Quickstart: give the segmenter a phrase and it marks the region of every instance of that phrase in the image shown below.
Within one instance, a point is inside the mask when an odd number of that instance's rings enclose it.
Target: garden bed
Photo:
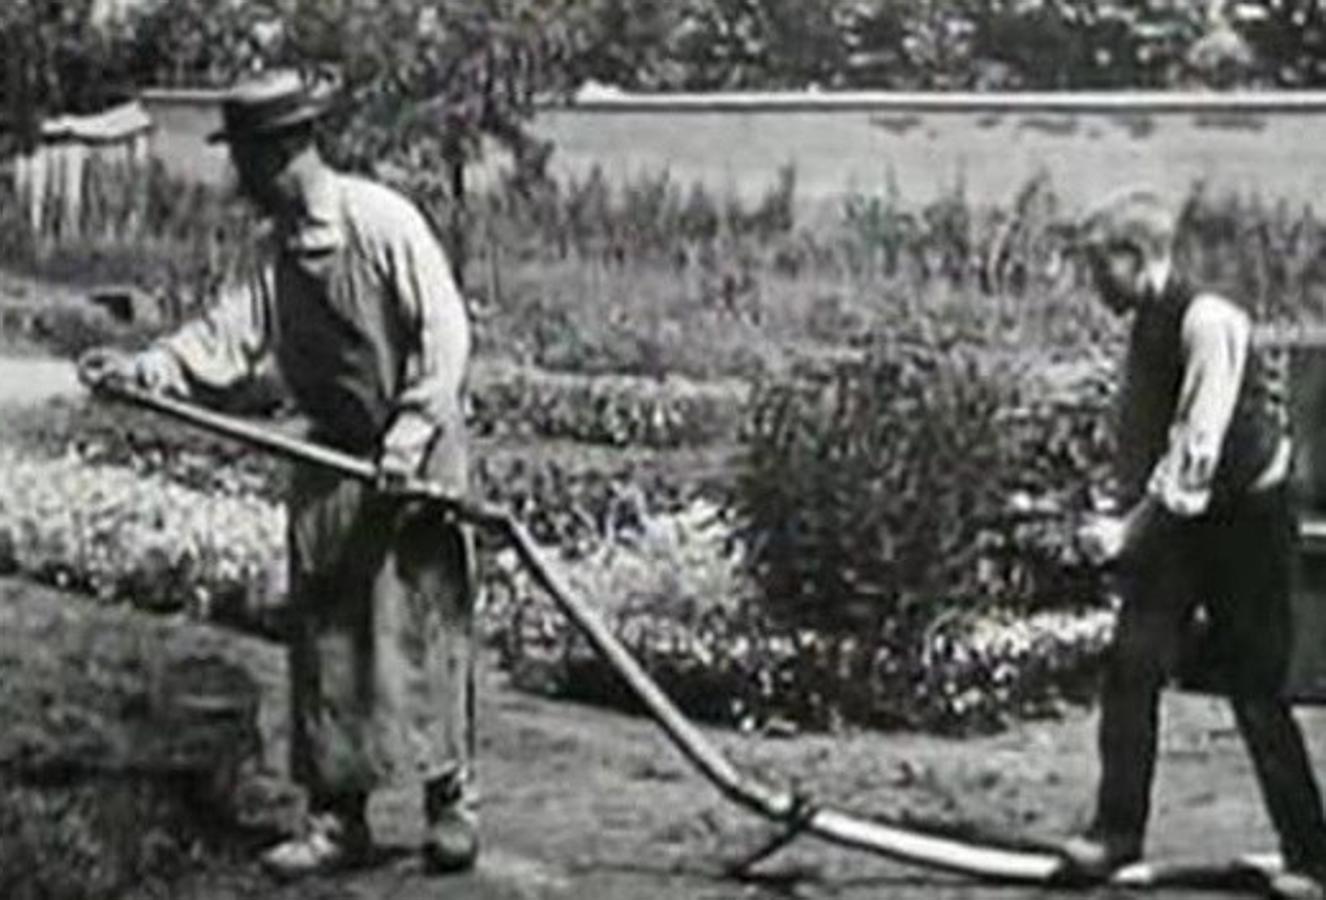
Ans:
[[[588,600],[657,681],[693,717],[746,730],[837,730],[850,725],[960,733],[1001,730],[1019,719],[1060,715],[1067,705],[1091,698],[1114,623],[1109,608],[1085,606],[1032,612],[1003,608],[973,608],[916,634],[888,623],[881,631],[853,633],[790,625],[767,612],[719,508],[699,502],[677,514],[651,518],[637,531],[562,566],[570,586]],[[517,685],[534,692],[637,710],[636,703],[610,668],[506,555],[498,555],[490,568],[489,590],[498,629],[490,633]]]
[[[660,378],[620,375],[595,376],[544,371],[530,367],[488,362],[476,365],[470,388],[471,422],[478,435],[536,437],[553,440],[572,440],[587,444],[664,449],[730,443],[738,439],[749,392],[747,384],[731,379],[702,382],[676,376]]]
[[[487,470],[496,499],[535,524],[573,583],[689,713],[703,719],[744,728],[835,728],[847,723],[953,731],[998,729],[1019,716],[1052,714],[1090,685],[1108,629],[1108,614],[1092,608],[1031,616],[978,609],[919,641],[885,633],[848,637],[781,625],[762,613],[721,504],[707,499],[704,484],[677,483],[678,467],[695,475],[694,459],[651,467],[617,458],[618,470],[596,470],[569,444],[559,466],[556,452],[537,463],[538,445],[493,453]],[[0,448],[0,564],[62,587],[84,591],[106,602],[169,610],[278,634],[284,589],[284,512],[276,500],[280,469],[224,444],[156,419],[150,439],[130,426],[132,417],[117,417],[119,442],[106,442],[103,422],[57,456],[42,453],[40,442]],[[480,626],[522,686],[529,690],[629,707],[613,676],[498,548],[489,548],[483,569],[488,590]],[[56,406],[56,432],[66,434],[81,421],[75,410]],[[711,488],[724,480],[710,471]]]

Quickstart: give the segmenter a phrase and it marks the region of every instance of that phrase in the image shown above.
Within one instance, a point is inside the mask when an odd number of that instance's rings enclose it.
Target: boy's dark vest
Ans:
[[[1175,419],[1183,375],[1182,325],[1185,315],[1199,292],[1182,279],[1173,278],[1162,297],[1138,310],[1131,330],[1119,412],[1116,475],[1124,504],[1131,505],[1144,494],[1149,476],[1168,448],[1170,427]],[[1212,503],[1219,504],[1245,492],[1272,462],[1280,442],[1286,434],[1284,418],[1278,411],[1265,360],[1255,348],[1249,348],[1236,404],[1223,444],[1212,488]]]

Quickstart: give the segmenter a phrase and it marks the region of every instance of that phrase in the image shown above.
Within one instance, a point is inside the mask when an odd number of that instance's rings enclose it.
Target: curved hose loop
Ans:
[[[678,750],[712,784],[731,801],[769,819],[838,844],[875,853],[911,863],[1002,882],[1041,884],[1050,882],[1062,871],[1062,861],[1057,854],[974,845],[952,838],[931,835],[814,806],[790,792],[780,792],[743,774],[686,718],[591,609],[565,587],[536,548],[524,527],[506,516],[502,529],[532,576],[629,687]]]
[[[738,771],[708,738],[688,720],[592,609],[563,583],[522,524],[500,508],[446,496],[437,485],[417,480],[402,486],[400,494],[441,504],[458,519],[507,540],[534,579],[620,677],[689,763],[730,801],[788,828],[790,834],[808,833],[836,844],[870,852],[900,861],[1004,883],[1043,884],[1055,881],[1063,870],[1061,858],[1052,852],[1003,848],[977,844],[814,806],[806,798],[773,788]],[[182,401],[116,383],[97,385],[97,393],[149,409],[292,460],[325,467],[349,477],[372,482],[376,478],[376,467],[363,459],[281,434],[237,418],[213,412]]]

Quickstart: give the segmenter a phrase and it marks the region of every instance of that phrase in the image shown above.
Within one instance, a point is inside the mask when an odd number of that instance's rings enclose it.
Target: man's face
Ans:
[[[231,158],[237,174],[241,192],[261,207],[270,211],[277,205],[279,180],[289,159],[281,140],[270,137],[247,137],[232,141],[229,146]]]
[[[1123,314],[1135,308],[1143,298],[1144,289],[1143,264],[1141,255],[1132,247],[1111,246],[1089,248],[1086,254],[1094,287],[1104,305],[1117,314]]]

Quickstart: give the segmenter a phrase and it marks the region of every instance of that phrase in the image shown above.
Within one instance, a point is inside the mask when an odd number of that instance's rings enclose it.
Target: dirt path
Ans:
[[[0,406],[33,405],[58,397],[76,395],[82,391],[73,364],[66,360],[34,356],[29,357],[0,356]]]
[[[806,840],[765,864],[763,885],[722,879],[722,864],[759,845],[772,830],[729,806],[686,768],[646,722],[515,695],[490,675],[482,734],[485,831],[494,850],[476,876],[447,887],[447,897],[711,898],[760,897],[850,898],[933,898],[1045,896],[1043,891],[986,888]],[[959,742],[912,736],[859,735],[843,739],[812,737],[780,741],[717,736],[735,759],[773,778],[797,775],[813,796],[863,812],[976,822],[995,830],[1052,836],[1079,824],[1094,771],[1091,748],[1094,719],[1084,714],[1064,724],[1032,726],[998,738]],[[1223,709],[1203,699],[1183,698],[1171,703],[1153,845],[1157,851],[1221,856],[1272,844],[1246,762]],[[433,887],[410,879],[408,866],[346,883],[329,896],[436,897]],[[412,845],[417,828],[410,798],[396,795],[380,808],[380,829],[391,840]],[[1326,762],[1326,720],[1309,715],[1318,760]]]
[[[1054,897],[1054,892],[984,886],[804,840],[763,865],[753,882],[723,877],[724,864],[753,849],[773,833],[768,826],[728,805],[681,762],[648,721],[516,693],[491,666],[483,671],[480,731],[484,856],[476,873],[447,879],[424,878],[412,852],[422,829],[417,797],[410,791],[390,791],[376,798],[371,814],[377,837],[394,853],[387,862],[368,871],[284,887],[272,884],[245,859],[191,873],[169,895],[192,900],[235,900],[259,896],[292,900],[419,899],[443,897],[465,900],[633,898],[644,900],[726,900],[730,898],[833,900]],[[997,737],[957,741],[914,735],[865,734],[770,739],[716,731],[713,736],[739,764],[781,784],[793,776],[814,798],[860,812],[974,823],[1003,832],[1053,837],[1081,824],[1094,771],[1092,714],[1080,713],[1063,723],[1033,723]],[[1222,705],[1204,698],[1171,697],[1167,711],[1152,850],[1217,858],[1272,845],[1245,757]],[[243,662],[263,682],[268,764],[277,772],[283,755],[283,655],[271,644],[205,629],[228,655]],[[1,617],[82,606],[77,616],[134,616],[26,585],[10,595]],[[1303,711],[1316,759],[1326,765],[1326,714]],[[1166,897],[1198,896],[1172,891]]]
[[[410,791],[388,791],[377,798],[370,814],[379,840],[390,850],[388,861],[367,871],[288,886],[273,885],[246,857],[202,867],[168,889],[172,899],[213,900],[271,897],[281,900],[423,900],[442,897],[464,900],[639,898],[643,900],[778,900],[862,900],[866,898],[1010,900],[1081,895],[980,885],[804,840],[763,865],[756,880],[740,881],[723,876],[724,866],[771,836],[771,828],[730,806],[688,769],[645,720],[516,693],[491,666],[483,670],[480,731],[484,855],[476,873],[445,879],[423,877],[414,855],[422,824],[417,797]],[[861,812],[973,823],[1007,834],[1053,837],[1081,823],[1095,767],[1092,752],[1094,716],[1081,712],[1065,722],[1030,724],[1000,736],[959,742],[915,735],[864,734],[776,739],[712,733],[737,763],[774,781],[794,776],[815,799]],[[1200,697],[1169,698],[1152,850],[1218,859],[1272,844],[1243,751],[1221,704]],[[283,754],[284,656],[276,645],[186,623],[152,619],[154,640],[173,640],[178,628],[191,643],[241,661],[263,686],[268,768],[279,779]],[[68,617],[78,616],[82,632],[123,617],[146,617],[0,578],[0,629],[23,627],[42,638],[32,652],[52,652],[44,645],[76,632]],[[1316,710],[1302,712],[1318,764],[1326,764],[1326,715]],[[140,892],[131,900],[160,900],[160,885]],[[1165,897],[1199,896],[1172,890]]]

